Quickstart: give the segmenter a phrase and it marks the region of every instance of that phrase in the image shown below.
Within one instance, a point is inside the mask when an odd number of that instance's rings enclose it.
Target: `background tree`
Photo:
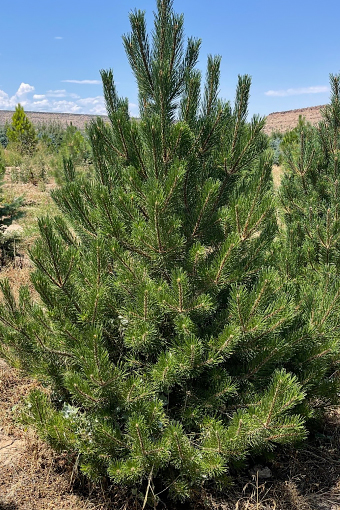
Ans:
[[[338,379],[333,375],[339,358],[338,339],[320,335],[310,322],[311,315],[324,330],[339,323],[338,281],[329,281],[327,298],[321,301],[324,281],[314,282],[313,291],[317,302],[301,300],[302,282],[285,278],[276,255],[278,232],[271,172],[272,159],[263,130],[264,120],[256,116],[247,122],[250,77],[239,77],[234,105],[218,99],[220,58],[209,56],[205,81],[201,89],[201,74],[196,68],[201,41],[191,38],[184,45],[183,16],[174,13],[171,0],[158,0],[153,33],[147,34],[144,13],[137,11],[130,13],[131,33],[122,38],[139,89],[140,121],[129,118],[128,100],[118,96],[111,71],[101,71],[110,124],[99,119],[89,127],[95,173],[92,181],[77,175],[71,160],[64,165],[66,184],[52,194],[63,215],[39,220],[40,237],[30,254],[36,268],[31,280],[42,301],[32,301],[27,288],[22,288],[16,304],[6,281],[1,283],[5,301],[0,311],[2,354],[19,362],[24,369],[50,383],[53,389],[51,396],[35,390],[29,398],[26,420],[35,425],[54,446],[79,452],[81,470],[94,479],[107,475],[116,483],[144,486],[146,498],[157,502],[158,492],[167,488],[172,497],[184,499],[209,479],[224,484],[229,465],[244,460],[248,454],[272,450],[276,445],[301,440],[306,436],[304,421],[337,397]],[[312,370],[322,372],[322,382],[313,379]],[[327,355],[312,351],[326,346]]]
[[[288,225],[287,238],[289,249],[286,253],[291,256],[291,272],[296,275],[303,268],[312,269],[317,272],[322,271],[326,268],[338,273],[340,268],[339,187],[340,122],[340,76],[330,75],[331,93],[331,102],[322,110],[323,120],[316,127],[300,122],[295,131],[295,142],[283,144],[285,174],[282,184],[280,194],[285,216],[285,221]],[[299,252],[295,249],[296,245],[300,246]],[[293,262],[294,254],[297,259]]]
[[[22,106],[18,104],[12,117],[12,121],[7,130],[8,141],[12,144],[17,147],[17,148],[21,154],[27,154],[32,155],[36,149],[38,141],[35,129],[33,125],[26,115]]]

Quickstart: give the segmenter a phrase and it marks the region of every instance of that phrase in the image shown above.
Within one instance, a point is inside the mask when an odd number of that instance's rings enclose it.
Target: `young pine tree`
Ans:
[[[304,419],[329,400],[333,382],[317,386],[305,379],[303,368],[310,354],[300,350],[298,333],[304,328],[308,313],[299,303],[298,283],[285,280],[273,266],[273,243],[278,234],[271,174],[272,161],[263,130],[264,120],[256,116],[247,122],[250,77],[239,77],[234,105],[218,99],[220,58],[209,56],[204,86],[196,66],[201,41],[190,38],[184,42],[183,17],[174,13],[171,0],[158,0],[153,33],[148,36],[143,12],[130,13],[131,33],[122,38],[139,90],[140,121],[129,117],[128,100],[118,96],[111,71],[102,71],[104,92],[110,123],[99,119],[89,127],[95,172],[92,181],[76,175],[71,161],[64,165],[67,184],[52,194],[63,215],[39,220],[40,238],[30,252],[36,268],[31,280],[40,297],[39,303],[31,298],[27,288],[22,288],[16,303],[6,280],[1,283],[5,302],[0,310],[2,354],[52,386],[50,395],[40,391],[31,392],[26,416],[54,446],[79,452],[81,469],[93,479],[107,475],[116,483],[145,486],[157,501],[157,492],[167,487],[172,498],[190,498],[191,490],[209,480],[224,484],[229,463],[245,459],[248,453],[272,450],[277,444],[288,443],[305,438]],[[332,371],[333,354],[318,361],[326,374]],[[324,328],[338,311],[337,305],[323,320]]]
[[[38,140],[36,132],[34,126],[28,118],[24,111],[24,108],[19,104],[18,104],[12,117],[12,121],[7,130],[7,137],[9,142],[16,147],[18,151],[22,154],[26,154],[31,155],[35,152],[37,146]]]
[[[274,246],[274,264],[279,272],[293,284],[303,320],[293,336],[294,349],[296,354],[291,363],[291,371],[298,373],[308,395],[325,403],[328,397],[330,402],[336,402],[338,390],[339,324],[340,289],[339,282],[340,258],[339,188],[340,110],[339,104],[340,94],[340,76],[331,76],[331,102],[323,110],[323,120],[316,128],[301,121],[295,131],[296,138],[284,146],[283,164],[285,171],[279,193],[284,216],[280,239]]]
[[[286,144],[284,151],[284,165],[286,170],[280,193],[287,226],[289,249],[287,253],[296,252],[297,263],[293,263],[292,257],[291,271],[298,272],[303,268],[312,269],[316,272],[323,271],[325,267],[338,273],[340,268],[339,180],[340,171],[340,76],[330,75],[331,91],[331,103],[322,110],[323,119],[316,128],[301,122],[296,130],[296,142]],[[300,248],[299,252],[294,248],[297,244]]]

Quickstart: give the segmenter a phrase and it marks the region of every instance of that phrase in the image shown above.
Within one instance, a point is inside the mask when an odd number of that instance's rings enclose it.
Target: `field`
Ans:
[[[17,420],[23,399],[38,383],[28,379],[0,359],[0,510],[82,510],[137,509],[142,508],[128,492],[114,488],[90,485],[77,475],[77,459],[69,456],[65,453],[56,453],[38,439],[33,431],[22,427]],[[218,496],[207,493],[198,494],[194,507],[198,509],[207,508],[214,510],[335,510],[340,508],[340,413],[336,409],[330,413],[322,431],[317,433],[304,447],[298,450],[283,448],[271,461],[258,463],[258,459],[252,459],[248,468],[235,475],[234,484],[228,492]],[[56,185],[51,176],[42,188],[32,183],[12,183],[11,169],[7,167],[4,189],[5,196],[24,196],[23,215],[13,226],[20,232],[25,240],[21,245],[15,260],[1,271],[1,275],[9,278],[16,293],[20,284],[28,284],[31,265],[27,256],[27,250],[36,237],[35,219],[48,211],[52,214],[55,210],[49,193]],[[281,167],[273,167],[274,187],[279,188],[282,171]]]

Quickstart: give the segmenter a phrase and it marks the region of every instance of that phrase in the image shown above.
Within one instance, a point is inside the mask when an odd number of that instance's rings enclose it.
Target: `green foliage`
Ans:
[[[281,142],[281,148],[284,150],[288,150],[293,147],[297,147],[300,139],[300,134],[302,131],[307,132],[313,131],[312,125],[308,122],[306,120],[302,115],[299,115],[298,123],[296,127],[291,130],[286,132],[283,136]]]
[[[328,271],[338,273],[340,268],[339,191],[340,117],[338,103],[340,99],[339,83],[340,77],[331,75],[330,79],[332,92],[331,102],[323,111],[323,121],[315,128],[302,124],[296,129],[297,140],[293,146],[286,146],[284,151],[285,157],[284,163],[286,170],[281,189],[281,197],[286,217],[286,221],[289,226],[287,241],[291,255],[291,271],[295,273],[304,267],[317,272],[322,271],[326,267]],[[299,253],[295,253],[295,245],[300,245]]]
[[[271,136],[269,141],[269,145],[270,147],[273,151],[273,163],[276,165],[280,165],[282,161],[282,155],[281,146],[282,138],[278,137],[275,137]]]
[[[239,76],[234,105],[219,99],[220,57],[209,56],[204,84],[196,66],[201,41],[190,38],[184,45],[183,17],[173,13],[171,0],[158,0],[154,32],[147,36],[144,13],[137,11],[130,13],[131,33],[122,38],[139,89],[140,121],[128,117],[128,100],[118,97],[112,71],[101,71],[110,124],[98,119],[89,126],[88,135],[91,144],[94,170],[91,180],[76,172],[73,158],[64,161],[64,185],[52,193],[62,215],[39,220],[40,237],[29,253],[36,268],[31,280],[41,300],[32,299],[27,288],[22,288],[17,303],[6,280],[1,282],[4,302],[0,310],[1,355],[19,360],[22,368],[52,385],[51,395],[34,390],[28,398],[25,420],[37,427],[43,437],[56,447],[78,452],[82,471],[94,480],[107,475],[116,483],[151,487],[156,502],[158,492],[167,488],[170,496],[181,501],[191,496],[192,491],[210,480],[222,485],[228,480],[228,465],[245,460],[248,455],[272,450],[278,445],[303,440],[307,434],[304,421],[338,398],[340,288],[338,279],[331,270],[312,279],[289,276],[290,253],[278,229],[272,181],[272,155],[263,132],[264,120],[256,116],[247,121],[250,76]]]
[[[65,176],[64,173],[64,160],[70,160],[75,169],[75,171],[81,173],[85,178],[90,178],[92,174],[92,164],[91,147],[87,135],[84,134],[74,126],[71,123],[63,132],[62,141],[58,150],[58,156],[53,169],[53,174],[58,184],[63,184]]]
[[[18,152],[15,148],[16,147],[7,146],[7,147],[3,154],[5,155],[3,157],[5,164],[6,167],[19,167],[22,161],[23,157],[23,155]]]
[[[58,164],[58,156],[50,153],[43,144],[39,143],[36,150],[33,155],[26,154],[22,155],[14,149],[6,149],[4,157],[7,166],[10,167],[10,173],[12,182],[17,183],[29,183],[43,187],[49,180],[54,171],[55,168]]]
[[[53,154],[58,153],[63,143],[65,135],[65,130],[64,126],[57,122],[49,122],[48,124],[44,123],[37,126],[37,135],[40,143],[48,152]]]
[[[0,147],[5,148],[7,147],[8,143],[7,130],[7,126],[0,126]]]
[[[88,140],[76,127],[71,124],[66,129],[63,137],[62,148],[62,153],[64,157],[71,158],[75,166],[76,165],[80,165],[90,160],[90,154],[91,148]]]
[[[20,145],[12,140],[10,144],[7,148],[4,155],[6,166],[11,167],[11,175],[14,182],[32,183],[43,187],[52,175],[58,184],[62,184],[64,179],[63,166],[64,159],[70,159],[74,165],[77,171],[88,177],[92,174],[92,168],[91,149],[88,138],[72,124],[64,128],[61,124],[55,123],[48,124],[42,124],[37,126],[37,131],[36,143],[34,152],[22,151]]]
[[[3,149],[2,151],[0,147],[0,178],[3,178],[3,176],[5,173],[5,167],[6,169],[5,162],[4,154]]]
[[[12,122],[7,130],[7,137],[9,142],[22,154],[27,154],[31,155],[35,152],[38,140],[34,126],[28,118],[24,111],[24,108],[19,104],[18,104],[12,117]]]

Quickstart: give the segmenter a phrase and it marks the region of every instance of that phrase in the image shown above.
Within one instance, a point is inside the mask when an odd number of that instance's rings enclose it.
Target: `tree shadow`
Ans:
[[[17,510],[18,508],[17,504],[13,502],[7,503],[1,502],[0,500],[0,510]]]

